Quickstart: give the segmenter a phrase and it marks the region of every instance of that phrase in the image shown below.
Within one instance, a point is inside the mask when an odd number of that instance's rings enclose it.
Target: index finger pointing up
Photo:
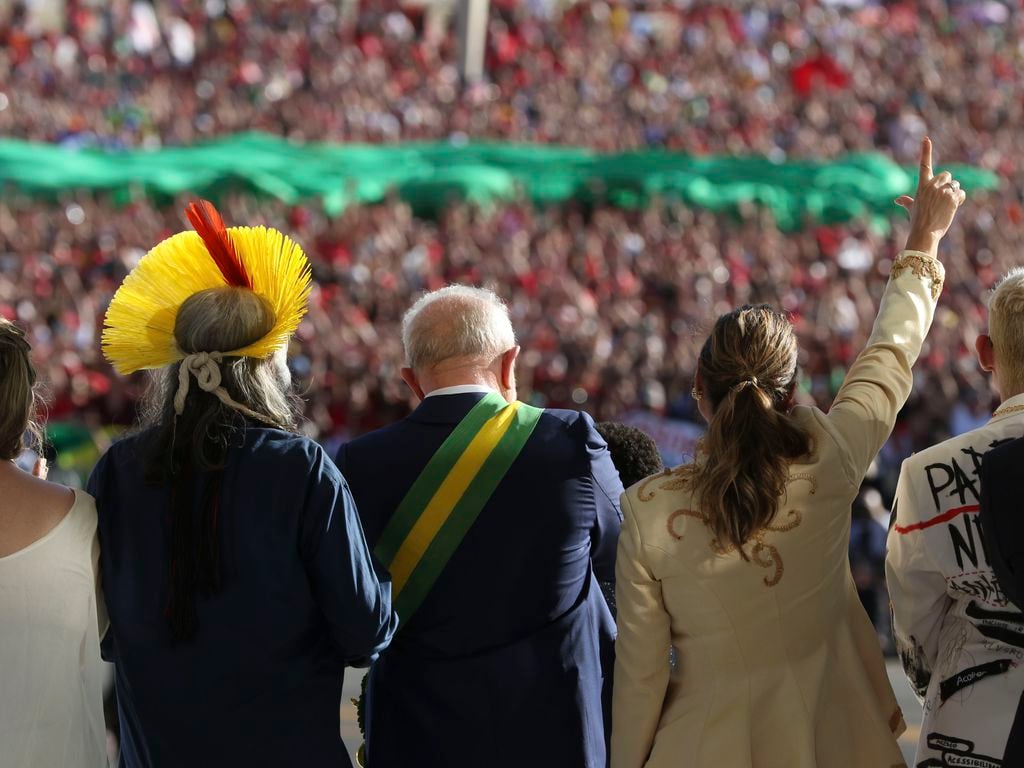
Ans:
[[[922,140],[918,188],[920,189],[926,182],[931,180],[933,174],[932,161],[932,144],[930,138],[926,137]]]

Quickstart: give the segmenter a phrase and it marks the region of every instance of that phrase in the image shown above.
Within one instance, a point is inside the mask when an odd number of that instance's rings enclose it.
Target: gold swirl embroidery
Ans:
[[[763,578],[766,586],[773,587],[781,581],[785,569],[784,562],[778,547],[765,541],[766,533],[785,533],[791,531],[802,523],[802,514],[799,510],[791,509],[786,512],[782,522],[771,523],[753,535],[750,553],[744,548],[743,552],[747,559],[763,568],[774,568],[772,574]],[[689,466],[683,466],[649,477],[641,483],[637,493],[639,500],[644,502],[652,500],[659,490],[678,490],[686,486],[689,480]],[[707,514],[688,509],[677,509],[670,514],[666,522],[667,533],[677,541],[684,537],[674,529],[676,522],[680,517],[692,517],[708,525]],[[805,472],[791,474],[789,483],[803,481],[810,485],[810,495],[816,494],[819,482],[814,474]],[[723,545],[716,537],[709,543],[715,554],[724,555],[737,550],[733,544]],[[662,483],[653,490],[647,490],[655,482]]]
[[[917,277],[931,279],[931,294],[933,299],[937,300],[943,286],[944,276],[941,266],[937,260],[925,255],[904,251],[898,256],[891,269],[890,273],[892,278],[896,278],[906,269],[911,270]]]
[[[788,522],[775,525],[770,524],[763,529],[761,534],[768,531],[782,533],[791,531],[801,524],[802,520],[802,513],[795,509],[791,509],[786,513],[786,517],[790,519]]]
[[[681,534],[676,533],[674,527],[675,522],[679,517],[686,516],[698,519],[707,524],[708,521],[706,516],[693,510],[685,509],[679,509],[670,514],[667,523],[667,528],[669,535],[677,540],[681,540],[683,538]]]
[[[652,501],[655,492],[647,493],[647,488],[652,482],[663,479],[672,473],[671,469],[666,469],[661,473],[652,475],[641,482],[637,490],[637,496],[639,501],[644,502]]]
[[[798,481],[806,481],[811,487],[809,492],[812,495],[816,494],[818,486],[818,481],[814,474],[810,473],[795,473],[790,475],[789,482],[794,483]]]
[[[786,514],[786,521],[767,525],[753,536],[753,545],[749,554],[744,551],[750,561],[763,568],[774,568],[773,573],[762,580],[768,588],[777,585],[783,577],[785,568],[783,559],[779,550],[775,545],[766,542],[764,538],[767,533],[783,533],[791,531],[802,523],[802,514],[799,510],[791,509]],[[687,509],[678,509],[670,514],[667,521],[668,534],[678,541],[684,537],[675,531],[675,521],[681,517],[690,517],[701,520],[706,526],[709,520],[706,514]],[[734,544],[724,545],[715,537],[709,545],[716,554],[724,555],[737,550]]]
[[[775,567],[774,574],[770,577],[766,576],[763,580],[766,586],[775,586],[782,578],[784,571],[784,564],[777,548],[771,545],[758,541],[755,545],[751,554],[751,560],[761,567],[766,568]]]
[[[665,490],[667,491],[680,490],[686,487],[689,482],[691,465],[684,465],[671,470],[667,470],[662,477],[665,481],[659,486],[658,490]]]
[[[642,502],[648,502],[652,500],[659,490],[669,491],[680,490],[686,487],[689,482],[692,465],[685,465],[670,469],[666,469],[661,473],[649,477],[642,481],[637,490],[637,499]],[[811,473],[795,473],[790,476],[789,483],[794,483],[798,481],[806,481],[811,486],[810,495],[816,494],[818,485],[817,478]],[[662,482],[656,489],[648,491],[649,486],[657,482]]]
[[[784,574],[784,564],[781,554],[776,546],[767,543],[762,539],[767,532],[785,533],[794,529],[802,522],[802,515],[798,510],[792,509],[787,512],[788,522],[776,525],[769,525],[755,536],[755,544],[751,558],[760,566],[765,568],[774,567],[774,574],[770,577],[766,576],[763,580],[766,586],[772,587],[780,582]]]
[[[653,475],[642,481],[637,491],[638,501],[647,502],[652,500],[658,491],[669,491],[680,490],[686,487],[689,481],[692,465],[685,465],[670,469],[666,469],[661,473]],[[657,482],[661,482],[655,489],[648,491],[648,487]]]

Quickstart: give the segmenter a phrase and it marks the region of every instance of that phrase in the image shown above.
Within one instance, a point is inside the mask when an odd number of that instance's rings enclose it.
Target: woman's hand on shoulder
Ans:
[[[957,210],[966,199],[966,194],[960,187],[960,183],[945,171],[933,176],[932,155],[932,143],[927,137],[922,140],[919,177],[916,195],[912,197],[905,195],[894,201],[910,213],[911,227],[905,249],[919,251],[933,255],[937,254],[938,244],[951,226]]]

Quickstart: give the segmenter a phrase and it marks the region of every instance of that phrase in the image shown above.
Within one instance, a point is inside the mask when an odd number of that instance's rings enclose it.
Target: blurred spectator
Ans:
[[[595,426],[598,432],[608,445],[609,451],[624,488],[628,488],[649,476],[664,471],[664,466],[656,444],[649,436],[637,428],[614,422],[601,422]]]
[[[993,399],[973,360],[973,338],[985,321],[977,296],[1016,261],[1024,243],[1022,98],[1024,14],[1018,5],[967,0],[922,2],[652,0],[641,3],[491,2],[486,81],[462,89],[457,75],[453,26],[440,11],[410,9],[395,1],[265,0],[68,1],[0,4],[0,135],[76,146],[135,147],[186,144],[225,133],[258,128],[298,140],[390,142],[427,139],[553,142],[616,150],[654,146],[694,153],[756,153],[780,160],[879,150],[909,164],[926,126],[945,159],[994,169],[1006,179],[1001,191],[972,199],[948,241],[947,287],[916,373],[916,389],[878,466],[886,495],[903,457],[987,417]],[[864,225],[814,226],[784,236],[766,213],[749,207],[736,219],[657,199],[641,211],[571,204],[539,210],[518,201],[487,209],[455,203],[436,222],[419,219],[395,199],[328,218],[317,205],[291,205],[230,193],[219,201],[229,221],[263,221],[290,231],[311,255],[319,287],[292,360],[297,378],[306,388],[311,433],[337,441],[402,416],[409,405],[399,377],[398,319],[417,292],[456,280],[488,285],[508,300],[528,353],[521,362],[524,396],[542,405],[581,407],[604,420],[646,407],[670,418],[693,417],[689,392],[700,329],[729,306],[764,300],[791,312],[801,338],[801,396],[825,405],[863,343],[899,237]],[[0,199],[0,314],[29,326],[39,366],[52,391],[53,420],[80,418],[89,429],[131,422],[144,380],[112,377],[97,351],[103,311],[114,289],[147,246],[182,228],[181,201],[115,200],[71,192],[42,203],[6,191]]]
[[[644,210],[569,205],[541,210],[516,202],[485,211],[468,204],[453,204],[438,221],[417,220],[400,201],[350,209],[333,221],[316,208],[232,195],[220,202],[228,221],[261,221],[288,229],[311,255],[318,284],[309,316],[300,329],[293,366],[309,401],[310,429],[319,436],[357,434],[404,415],[410,405],[398,375],[402,352],[396,341],[401,311],[418,292],[450,282],[480,283],[496,289],[509,303],[526,350],[520,372],[524,396],[541,405],[584,408],[600,419],[614,419],[633,410],[656,407],[669,417],[693,417],[689,396],[699,330],[728,306],[765,300],[791,312],[803,342],[801,396],[827,404],[855,350],[865,342],[873,309],[895,251],[895,234],[883,235],[860,226],[812,228],[784,237],[764,212],[752,211],[739,221],[659,200]],[[120,208],[100,197],[69,193],[61,203],[47,204],[11,196],[0,202],[0,314],[28,327],[41,371],[52,391],[51,421],[79,418],[91,428],[132,422],[145,377],[127,381],[111,375],[98,350],[102,313],[114,290],[146,246],[181,228],[183,200],[160,206],[142,198]],[[966,257],[947,259],[948,287],[917,373],[917,389],[882,460],[881,474],[892,475],[912,449],[950,434],[951,418],[966,408],[979,419],[990,411],[991,397],[973,362],[972,341],[985,319],[977,300],[993,271],[1008,269],[1015,252],[1009,245],[996,246],[969,214],[950,237],[952,248]],[[838,244],[853,239],[874,259],[869,268],[854,272],[839,266]]]
[[[849,558],[854,581],[861,601],[872,623],[878,626],[884,606],[887,602],[884,567],[885,562],[887,530],[876,517],[885,512],[881,507],[881,497],[876,489],[865,485],[853,504],[849,551]]]
[[[219,134],[258,128],[297,139],[386,142],[433,138],[489,138],[563,143],[615,150],[654,145],[691,152],[757,153],[780,159],[790,156],[828,157],[879,148],[910,164],[925,125],[947,158],[1016,174],[1023,141],[1015,129],[1024,111],[1018,92],[1022,70],[1013,62],[1022,43],[1020,5],[982,0],[867,2],[654,0],[630,4],[598,2],[492,2],[487,49],[488,80],[462,90],[456,69],[454,22],[444,12],[386,0],[340,3],[336,0],[166,0],[162,2],[67,0],[63,26],[41,8],[59,5],[38,0],[0,5],[0,135],[44,141],[129,147],[189,143]]]
[[[657,446],[650,436],[635,427],[615,422],[602,422],[596,425],[597,431],[606,442],[614,464],[624,488],[628,488],[643,479],[664,470],[664,466]],[[616,615],[615,588],[614,582],[608,581],[598,582],[613,615]]]

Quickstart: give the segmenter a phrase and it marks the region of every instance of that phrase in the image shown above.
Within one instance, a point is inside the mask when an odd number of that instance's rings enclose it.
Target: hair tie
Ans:
[[[187,355],[182,361],[179,368],[178,387],[174,397],[174,408],[177,416],[183,415],[192,377],[194,376],[200,389],[213,394],[226,406],[244,415],[272,426],[279,426],[266,417],[235,401],[222,386],[222,372],[220,366],[224,355],[219,352],[200,352]]]
[[[759,386],[759,382],[756,376],[748,376],[735,383],[730,389],[735,392],[739,392],[749,386],[757,387]]]

